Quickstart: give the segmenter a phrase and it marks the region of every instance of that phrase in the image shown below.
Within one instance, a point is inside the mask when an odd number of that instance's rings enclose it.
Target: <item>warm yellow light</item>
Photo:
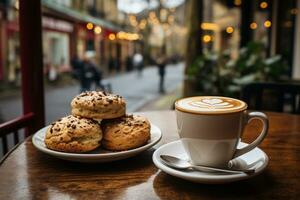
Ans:
[[[94,29],[94,33],[96,34],[100,34],[102,30],[100,26],[96,26]]]
[[[233,33],[234,32],[234,28],[230,26],[226,28],[226,32],[229,34]]]
[[[236,6],[240,6],[242,2],[241,0],[234,0],[234,5]]]
[[[118,32],[117,35],[118,39],[126,39],[126,33],[122,31]]]
[[[260,3],[260,7],[263,9],[267,8],[268,7],[268,3],[264,1]]]
[[[271,21],[267,20],[264,22],[264,26],[267,28],[271,27]]]
[[[253,22],[250,24],[250,28],[252,29],[256,29],[257,27],[257,23]]]
[[[86,28],[89,30],[92,30],[94,26],[93,24],[89,22],[89,23],[86,24]]]
[[[128,33],[121,31],[117,33],[117,37],[118,39],[133,40],[138,40],[140,38],[138,34],[136,33]],[[115,39],[115,35],[113,34],[112,36],[110,33],[109,38],[110,40],[114,40]]]
[[[138,40],[139,39],[139,35],[135,33],[132,35],[132,39],[134,40]]]
[[[214,23],[207,23],[205,22],[201,24],[201,28],[204,30],[209,30],[218,31],[219,29],[218,25]]]
[[[114,33],[110,33],[109,36],[110,41],[111,40],[115,40],[116,37]]]
[[[212,38],[210,35],[204,35],[203,37],[203,41],[206,43],[211,42]]]

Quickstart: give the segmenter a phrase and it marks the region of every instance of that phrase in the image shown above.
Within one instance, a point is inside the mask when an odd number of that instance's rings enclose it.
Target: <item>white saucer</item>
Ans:
[[[151,138],[148,142],[148,143],[141,147],[125,151],[115,152],[110,151],[102,149],[101,147],[96,149],[96,150],[86,153],[72,153],[60,152],[56,151],[46,148],[46,146],[44,142],[46,131],[49,126],[45,127],[41,129],[33,135],[32,140],[34,146],[39,150],[45,153],[56,157],[62,159],[71,161],[82,162],[107,162],[119,160],[131,157],[136,155],[150,148],[156,144],[161,140],[162,134],[160,129],[156,126],[152,124],[151,125]]]
[[[156,166],[167,174],[190,181],[199,183],[212,184],[218,184],[232,182],[241,180],[248,179],[261,173],[266,167],[268,163],[268,157],[262,150],[257,147],[251,151],[233,160],[239,166],[243,166],[244,169],[248,168],[251,169],[255,169],[255,173],[250,175],[244,174],[236,174],[214,173],[194,171],[183,171],[171,168],[165,165],[160,159],[160,155],[169,155],[179,157],[179,158],[188,160],[188,157],[186,153],[180,140],[179,140],[161,146],[154,152],[153,157],[153,161]],[[240,148],[246,145],[246,143],[240,142],[237,148]]]

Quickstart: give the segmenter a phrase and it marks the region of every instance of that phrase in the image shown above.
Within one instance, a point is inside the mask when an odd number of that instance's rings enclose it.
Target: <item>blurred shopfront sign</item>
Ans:
[[[48,17],[45,17],[45,15],[42,19],[42,24],[43,28],[45,28],[58,31],[72,33],[74,29],[73,24],[66,21],[61,20]]]
[[[74,31],[74,27],[72,23],[62,20],[44,16],[42,19],[42,27],[45,29],[49,29],[55,31],[71,33]],[[10,31],[19,31],[19,26],[17,21],[9,21],[7,24],[7,30]]]

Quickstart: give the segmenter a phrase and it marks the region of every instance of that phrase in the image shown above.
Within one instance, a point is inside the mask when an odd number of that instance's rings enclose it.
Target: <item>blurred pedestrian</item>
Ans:
[[[98,68],[93,60],[95,53],[92,51],[88,51],[85,55],[84,63],[85,79],[86,77],[85,89],[87,90],[91,90],[91,87],[93,83],[95,84],[95,88],[96,90],[99,89],[103,90],[105,89],[102,83],[102,71],[99,69]]]
[[[128,71],[128,72],[132,70],[132,65],[133,65],[132,61],[132,57],[131,56],[127,56],[126,61],[126,71]]]
[[[76,54],[72,57],[71,61],[72,73],[72,77],[75,79],[79,80],[80,78],[80,72],[83,67],[83,61],[79,58],[77,54]]]
[[[136,68],[138,72],[138,76],[142,76],[142,72],[144,67],[144,62],[142,54],[138,53],[136,53],[133,57],[133,64],[135,68],[135,70]]]
[[[165,93],[164,82],[166,70],[165,69],[167,63],[167,59],[165,53],[162,53],[162,54],[158,56],[157,61],[158,73],[160,78],[159,85],[159,93],[163,94]]]
[[[114,59],[113,56],[111,56],[109,57],[108,66],[108,70],[110,74],[115,70],[115,66],[116,64]]]
[[[71,64],[73,72],[72,73],[73,78],[74,78],[79,81],[80,85],[80,92],[81,92],[85,91],[89,89],[88,86],[88,81],[85,75],[85,71],[84,62],[82,59],[80,59],[78,55],[74,55],[74,56],[71,60]]]

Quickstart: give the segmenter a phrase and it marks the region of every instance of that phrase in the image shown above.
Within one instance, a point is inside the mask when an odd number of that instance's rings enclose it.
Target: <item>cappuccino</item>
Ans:
[[[211,96],[197,96],[199,97],[194,97],[184,98],[177,101],[176,101],[175,105],[176,109],[181,111],[183,112],[205,114],[216,114],[221,113],[219,114],[230,113],[239,112],[247,109],[247,104],[244,102],[240,100],[227,97]]]

